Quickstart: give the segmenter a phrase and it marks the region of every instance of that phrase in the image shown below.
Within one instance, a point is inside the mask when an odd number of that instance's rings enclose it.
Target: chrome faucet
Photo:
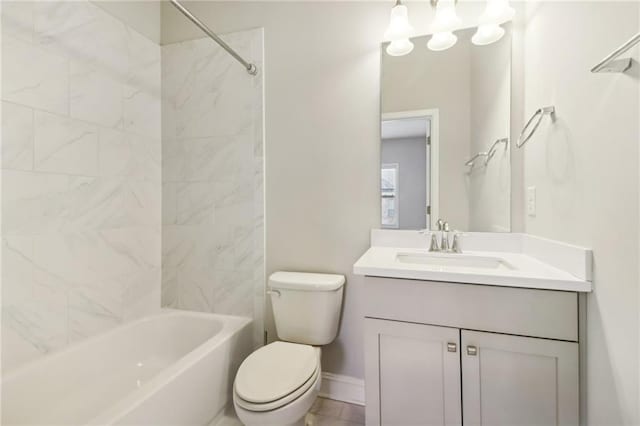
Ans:
[[[429,250],[431,252],[461,253],[461,247],[459,238],[461,234],[459,232],[455,231],[451,231],[448,222],[439,219],[436,223],[437,228],[440,235],[440,241],[438,241],[437,232],[431,232],[431,240]],[[449,234],[453,232],[453,238],[451,246],[449,243]]]

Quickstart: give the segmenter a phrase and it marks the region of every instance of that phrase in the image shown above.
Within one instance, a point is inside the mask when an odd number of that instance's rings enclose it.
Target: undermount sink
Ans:
[[[488,269],[495,270],[504,269],[511,270],[516,269],[503,259],[496,257],[456,254],[434,253],[408,253],[398,253],[396,257],[397,261],[401,263],[422,265],[440,268],[457,268]]]

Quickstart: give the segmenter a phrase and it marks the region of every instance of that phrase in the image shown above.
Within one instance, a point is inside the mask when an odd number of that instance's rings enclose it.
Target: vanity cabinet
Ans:
[[[461,330],[462,400],[464,425],[578,425],[579,399],[578,343],[473,331]]]
[[[460,337],[458,329],[367,318],[365,322],[365,351],[373,356],[367,358],[366,385],[371,391],[366,394],[367,425],[455,425],[461,423],[461,377],[459,353]]]
[[[579,364],[578,297],[576,293],[386,278],[366,277],[367,296],[365,306],[365,367],[366,423],[371,426],[466,425],[579,425]]]

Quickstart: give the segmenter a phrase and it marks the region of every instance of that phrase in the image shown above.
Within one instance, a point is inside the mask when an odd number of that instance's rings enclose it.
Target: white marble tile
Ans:
[[[203,312],[214,312],[214,297],[211,286],[211,276],[210,267],[206,266],[198,267],[192,266],[179,268],[178,273],[179,284],[178,301],[178,308]]]
[[[33,257],[33,238],[22,236],[5,236],[2,240],[2,306],[20,303],[33,297],[34,278]]]
[[[173,181],[171,182],[185,181],[186,165],[186,155],[184,147],[184,142],[180,140],[169,139],[163,138],[162,143],[162,178],[164,182]]]
[[[162,225],[177,225],[177,216],[178,200],[177,196],[178,192],[178,187],[183,184],[175,182],[164,182],[162,185]]]
[[[126,130],[160,140],[161,134],[161,73],[160,69],[161,61],[161,47],[130,28],[127,32],[127,48],[129,59],[129,68],[127,81],[124,94],[124,125]]]
[[[177,225],[184,225],[214,224],[215,220],[214,214],[215,208],[215,197],[214,184],[210,182],[186,182],[178,185],[176,197],[177,199]]]
[[[178,308],[178,294],[179,290],[178,285],[177,268],[162,267],[162,273],[161,307]]]
[[[115,128],[123,126],[123,104],[124,86],[123,81],[92,64],[81,61],[70,60],[69,88],[70,108],[70,117],[103,126]]]
[[[2,321],[1,341],[2,373],[10,371],[23,364],[37,359],[43,355],[38,349],[14,330],[6,321]]]
[[[137,274],[131,276],[124,295],[123,320],[128,321],[147,315],[158,313],[161,308],[161,297],[162,297],[160,285],[161,281],[161,268],[155,268],[144,270]],[[158,255],[160,250],[158,246]]]
[[[126,26],[121,22],[89,1],[81,1],[39,1],[35,3],[34,16],[34,40],[41,46],[75,60],[87,63],[110,74],[116,79],[126,79],[128,70],[127,35]]]
[[[68,321],[70,343],[78,341],[90,336],[106,331],[116,326],[122,321],[123,315],[123,290],[109,282],[110,286],[101,287],[96,285],[90,285],[78,287],[69,292]]]
[[[18,40],[8,36],[2,36],[2,99],[32,107],[62,114],[67,114],[69,107],[68,80],[68,60],[64,57],[48,52],[28,42]]]
[[[98,176],[98,135],[96,127],[82,122],[54,114],[35,110],[34,121],[34,167],[36,171],[53,172],[90,176]]]
[[[70,210],[68,195],[73,186],[69,177],[64,175],[7,170],[2,170],[2,231],[4,235],[34,235],[49,232],[53,232],[62,228],[69,218]]]
[[[33,109],[8,102],[2,102],[2,168],[8,169],[29,170],[33,170]]]
[[[18,304],[4,306],[2,312],[2,319],[3,327],[7,327],[42,354],[66,346],[68,337],[67,328],[67,299],[66,292],[57,288],[44,288],[38,290],[33,298]]]
[[[167,221],[163,229],[163,254],[164,282],[168,301],[171,294],[178,293],[179,307],[248,316],[258,319],[254,325],[254,339],[257,344],[262,341],[263,325],[260,319],[264,310],[264,206],[262,122],[262,77],[255,78],[238,71],[237,64],[207,39],[202,39],[162,46],[163,142],[163,179],[166,194],[173,198],[173,188],[177,188],[176,204],[172,200],[165,205]],[[262,49],[262,31],[248,31],[223,37],[246,55],[261,61]],[[177,205],[176,221],[172,222],[174,205]]]
[[[9,36],[31,42],[33,39],[33,19],[34,1],[19,0],[17,1],[2,1],[2,37]]]
[[[160,181],[161,177],[160,144],[159,140],[118,130],[100,128],[99,133],[99,175],[104,176],[119,176],[147,180]]]
[[[131,180],[118,177],[114,178],[74,178],[72,182],[83,181],[76,186],[72,194],[74,209],[70,213],[64,230],[68,231],[79,230],[91,230],[138,227],[159,227],[161,219],[161,196],[159,182]]]
[[[254,312],[252,278],[251,272],[232,270],[216,270],[213,278],[210,282],[213,289],[213,296],[215,312],[225,314],[245,316],[252,317]]]

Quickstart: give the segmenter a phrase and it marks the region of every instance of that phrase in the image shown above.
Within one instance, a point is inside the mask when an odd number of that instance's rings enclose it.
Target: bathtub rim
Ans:
[[[147,399],[154,394],[156,390],[172,381],[188,368],[194,365],[211,352],[215,348],[252,323],[253,319],[246,317],[221,314],[190,311],[168,308],[162,308],[159,312],[148,315],[122,324],[102,333],[87,338],[53,353],[30,361],[3,375],[0,384],[1,390],[5,383],[16,379],[22,374],[40,363],[51,363],[70,352],[91,344],[96,341],[120,332],[124,329],[131,328],[138,324],[152,321],[157,318],[176,317],[192,317],[210,320],[218,320],[222,322],[222,328],[215,334],[181,357],[174,363],[162,370],[142,386],[125,394],[113,404],[90,419],[86,424],[110,424],[115,422],[121,417],[142,404]]]

